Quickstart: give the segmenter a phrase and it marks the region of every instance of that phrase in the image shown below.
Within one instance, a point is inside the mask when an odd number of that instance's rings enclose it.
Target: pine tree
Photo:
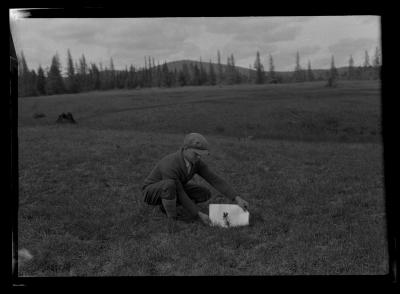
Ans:
[[[183,86],[187,85],[186,77],[185,76],[183,72],[183,70],[179,70],[178,78],[178,82],[179,86]]]
[[[35,71],[33,70],[31,70],[29,76],[29,96],[36,96],[38,95],[37,88],[37,75]]]
[[[166,61],[164,61],[164,63],[162,67],[162,86],[165,87],[171,87],[172,83],[171,77]]]
[[[88,68],[85,56],[83,54],[79,60],[78,74],[76,75],[76,79],[78,86],[79,91],[88,91],[89,87],[88,82]]]
[[[46,90],[47,94],[51,95],[56,94],[60,94],[65,92],[65,88],[62,76],[61,75],[61,68],[58,55],[57,52],[55,56],[53,56],[50,68],[47,79],[46,88]]]
[[[338,77],[338,73],[336,68],[335,65],[334,61],[334,57],[332,54],[331,63],[331,67],[328,76],[328,81],[327,86],[330,87],[335,87],[337,85],[336,81]]]
[[[222,68],[221,59],[220,51],[218,49],[217,58],[217,70],[218,74],[217,79],[217,83],[220,84],[222,83],[224,79],[223,74]]]
[[[375,79],[380,79],[381,75],[381,55],[378,47],[376,47],[374,58],[373,60],[374,76]]]
[[[233,84],[239,84],[241,82],[241,78],[239,73],[236,67],[235,62],[234,56],[235,55],[231,54],[231,59],[232,81]]]
[[[190,85],[192,80],[192,79],[189,68],[186,62],[184,62],[182,66],[182,76],[185,77],[181,79],[184,80],[184,85]]]
[[[110,89],[114,89],[116,86],[116,73],[114,65],[113,59],[111,56],[110,61]]]
[[[375,53],[373,61],[373,67],[378,68],[380,65],[381,67],[381,55],[379,49],[379,47],[376,47]]]
[[[127,80],[126,87],[129,89],[133,89],[134,87],[135,70],[132,64],[131,64],[129,68],[129,70]]]
[[[260,59],[260,55],[258,51],[257,51],[256,55],[256,59],[254,65],[254,67],[256,71],[256,81],[255,79],[256,84],[263,84],[265,80],[264,68],[262,64]]]
[[[128,88],[127,87],[127,80],[128,72],[127,67],[126,65],[124,70],[116,71],[116,85],[118,89]]]
[[[233,84],[237,83],[237,75],[236,71],[234,57],[232,53],[227,59],[227,64],[225,74],[225,79],[228,84]]]
[[[297,50],[296,57],[296,63],[293,76],[293,80],[296,82],[303,82],[304,80],[303,70],[302,69],[300,63],[300,56],[298,51]]]
[[[364,67],[364,68],[368,68],[372,65],[370,65],[369,57],[367,49],[365,52]]]
[[[308,61],[307,77],[307,80],[310,81],[314,81],[315,77],[314,79],[314,76],[313,72],[311,68],[311,63],[312,62]]]
[[[41,66],[39,64],[37,80],[36,84],[36,88],[38,95],[46,95],[46,79],[44,73],[44,72]]]
[[[269,72],[270,80],[273,81],[274,81],[276,77],[275,76],[275,69],[272,56],[271,55],[270,53],[269,58],[270,56],[269,61]]]
[[[231,67],[230,56],[228,56],[227,59],[225,70],[224,76],[224,80],[227,84],[231,84]]]
[[[162,68],[158,60],[157,67],[157,86],[160,87],[162,86]]]
[[[348,74],[348,79],[351,80],[355,78],[354,63],[354,61],[352,56],[351,54],[349,59]]]
[[[99,90],[101,89],[101,85],[100,72],[97,66],[93,63],[91,66],[92,79],[91,80],[91,88],[94,90]]]
[[[198,66],[196,65],[198,64],[194,64],[193,67],[193,82],[192,80],[193,85],[200,85],[200,71]]]
[[[68,48],[67,55],[67,71],[66,88],[68,93],[76,93],[79,91],[79,87],[76,75],[75,74],[75,70],[73,60],[69,49]]]
[[[179,83],[179,76],[178,72],[176,68],[175,67],[172,73],[171,72],[172,85],[173,87],[177,87]]]
[[[205,85],[207,82],[208,78],[206,70],[203,67],[203,65],[201,57],[200,56],[199,67],[199,73],[200,71],[199,78],[199,84],[201,85]]]
[[[332,54],[331,61],[330,76],[331,78],[336,79],[338,78],[338,73],[336,68],[335,66],[334,57]]]
[[[148,87],[153,87],[153,74],[152,72],[153,70],[151,57],[149,55],[148,58],[148,68],[149,66],[148,71]]]
[[[77,85],[78,91],[78,92],[82,91],[81,86],[80,76],[79,69],[79,65],[77,61],[74,62],[75,76],[75,80]]]
[[[148,72],[147,59],[145,55],[144,59],[145,63],[144,64],[143,79],[143,82],[144,86],[147,86],[148,82]]]
[[[216,76],[213,65],[212,66],[212,62],[210,58],[209,65],[209,81],[210,85],[216,85]]]

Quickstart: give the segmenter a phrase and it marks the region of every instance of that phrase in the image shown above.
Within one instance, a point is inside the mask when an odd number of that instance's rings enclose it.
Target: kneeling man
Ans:
[[[222,194],[236,203],[246,211],[248,208],[248,203],[237,194],[234,189],[227,184],[223,179],[211,171],[205,163],[201,160],[201,156],[209,155],[209,145],[206,139],[200,133],[191,133],[184,137],[183,145],[177,152],[167,155],[159,161],[145,180],[142,187],[145,202],[150,205],[160,205],[160,209],[166,214],[168,218],[176,219],[177,215],[176,207],[179,203],[190,212],[194,216],[198,216],[203,223],[207,225],[211,224],[209,217],[200,211],[196,203],[205,202],[211,198],[211,192],[206,187],[189,182],[196,173],[207,181],[212,186]]]

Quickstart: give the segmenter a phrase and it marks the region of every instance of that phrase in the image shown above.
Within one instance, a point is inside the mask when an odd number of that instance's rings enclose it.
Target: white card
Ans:
[[[244,226],[249,225],[249,213],[247,210],[246,212],[239,206],[235,204],[209,204],[209,216],[212,223],[219,226],[225,227]]]

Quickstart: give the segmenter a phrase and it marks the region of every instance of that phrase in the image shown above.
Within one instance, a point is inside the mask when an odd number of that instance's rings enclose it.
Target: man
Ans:
[[[211,171],[205,163],[201,160],[201,156],[209,155],[209,145],[206,139],[200,133],[191,133],[184,137],[183,146],[176,152],[168,155],[161,159],[144,181],[142,188],[145,203],[152,205],[160,205],[160,209],[166,214],[168,218],[175,219],[177,216],[176,205],[180,204],[190,212],[192,216],[198,216],[203,223],[207,225],[211,224],[209,217],[200,211],[196,203],[205,202],[211,198],[211,193],[206,187],[188,182],[193,178],[194,174],[198,174],[221,193],[236,203],[246,211],[248,208],[248,202],[244,200],[221,178]]]

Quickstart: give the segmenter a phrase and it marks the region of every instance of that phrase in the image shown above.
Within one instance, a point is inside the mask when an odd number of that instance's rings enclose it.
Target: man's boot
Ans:
[[[168,218],[176,219],[177,217],[176,201],[176,197],[175,199],[162,199],[162,204],[164,208]]]

